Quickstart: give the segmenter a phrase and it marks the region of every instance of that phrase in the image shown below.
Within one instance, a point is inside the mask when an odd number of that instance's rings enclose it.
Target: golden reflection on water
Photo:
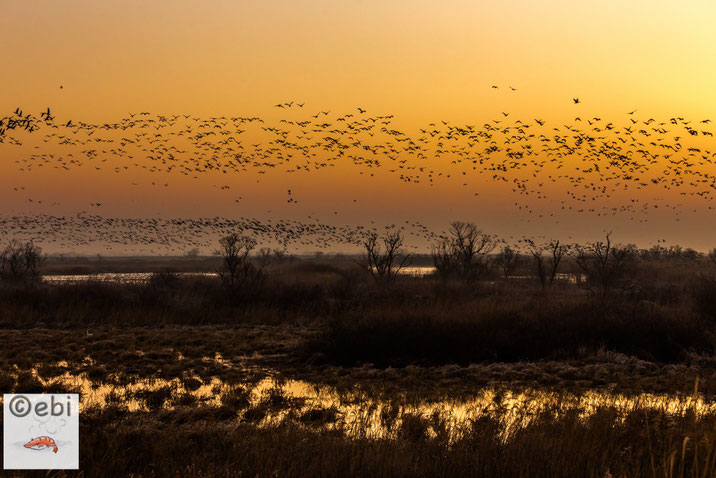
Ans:
[[[107,272],[102,273],[84,274],[47,274],[42,277],[44,281],[55,284],[69,284],[87,282],[115,283],[128,284],[142,284],[148,282],[154,273],[144,272],[121,273]],[[211,272],[180,272],[175,274],[182,278],[189,278],[212,277],[218,278],[218,274]]]
[[[320,424],[330,429],[340,429],[350,436],[372,438],[392,436],[399,430],[403,418],[409,415],[421,417],[426,420],[440,419],[452,436],[480,417],[498,418],[505,434],[524,426],[541,413],[548,412],[554,416],[577,409],[581,417],[586,418],[600,409],[609,408],[622,417],[635,410],[654,410],[677,416],[692,414],[696,417],[715,412],[716,402],[703,400],[696,392],[693,396],[661,395],[646,393],[634,396],[598,391],[590,391],[579,394],[530,389],[518,391],[490,388],[479,390],[471,399],[413,402],[397,397],[390,399],[380,399],[353,392],[337,392],[334,388],[297,380],[279,380],[273,377],[265,378],[253,384],[228,384],[217,378],[203,382],[197,378],[168,380],[156,378],[140,379],[128,384],[99,383],[88,378],[86,374],[74,375],[66,374],[47,381],[37,377],[43,384],[52,381],[77,389],[81,395],[80,409],[118,405],[130,411],[146,411],[150,409],[145,398],[147,393],[163,391],[167,399],[161,399],[159,406],[166,409],[174,409],[182,396],[192,396],[192,405],[221,406],[223,395],[237,389],[247,396],[246,408],[263,406],[266,412],[257,423],[264,426],[274,425],[288,418],[297,418],[312,410],[332,410],[333,418]],[[195,385],[186,387],[191,381]]]
[[[103,273],[83,274],[47,274],[43,276],[43,280],[49,283],[56,284],[71,284],[87,282],[114,283],[125,284],[143,284],[148,282],[154,274],[149,272],[132,272],[128,273],[112,272],[101,272]],[[405,275],[416,277],[420,277],[428,275],[435,271],[435,268],[431,266],[411,266],[402,268],[399,273]],[[177,272],[176,275],[181,278],[219,278],[218,273],[214,272]]]
[[[125,284],[143,284],[148,282],[154,273],[144,272],[121,273],[111,272],[101,272],[103,273],[83,274],[47,274],[43,276],[43,280],[49,283],[56,284],[71,284],[87,282],[114,283]],[[435,266],[408,266],[400,269],[399,274],[407,276],[418,277],[428,276],[436,271]],[[180,272],[175,274],[181,278],[218,278],[218,274],[214,272]],[[585,279],[582,274],[558,273],[555,278],[574,284]],[[530,280],[536,279],[530,276],[511,276],[511,279]]]

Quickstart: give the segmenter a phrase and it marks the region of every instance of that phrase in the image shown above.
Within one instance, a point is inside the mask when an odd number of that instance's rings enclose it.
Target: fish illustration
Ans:
[[[25,448],[36,450],[40,450],[52,447],[54,453],[57,453],[58,449],[57,445],[54,439],[48,436],[39,436],[41,437],[34,438],[24,445]]]

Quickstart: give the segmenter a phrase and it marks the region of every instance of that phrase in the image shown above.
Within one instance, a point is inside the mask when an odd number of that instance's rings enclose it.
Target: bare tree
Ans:
[[[533,256],[535,265],[535,274],[544,290],[547,286],[551,286],[554,282],[557,276],[560,264],[564,256],[569,250],[568,246],[561,244],[559,240],[552,240],[548,243],[543,245],[536,245],[532,239],[526,241],[529,247],[531,255]]]
[[[403,252],[403,237],[400,231],[387,232],[380,238],[376,232],[369,232],[363,242],[365,250],[365,261],[359,264],[371,273],[376,281],[391,281],[410,260],[410,255]],[[384,246],[381,248],[379,243],[379,238]]]
[[[42,254],[41,248],[37,246],[31,241],[23,243],[13,239],[0,254],[0,280],[12,283],[18,283],[23,282],[27,284],[33,284],[41,281],[41,275],[39,271],[40,266],[45,262],[45,258]]]
[[[613,246],[611,240],[611,231],[605,235],[605,241],[597,241],[589,243],[585,246],[575,245],[575,263],[581,268],[585,275],[588,289],[597,286],[602,294],[606,295],[610,289],[616,286],[624,277],[637,252],[635,245],[619,246]]]
[[[505,245],[495,258],[495,263],[502,271],[506,279],[513,275],[515,271],[519,266],[521,261],[520,255],[513,249],[509,245]]]
[[[553,240],[547,245],[550,256],[549,263],[549,281],[551,285],[556,278],[558,271],[559,265],[563,258],[565,254],[569,251],[569,246],[567,245],[560,244],[560,241]]]
[[[433,248],[433,261],[437,271],[442,277],[454,276],[466,280],[477,280],[489,270],[487,255],[494,250],[498,243],[494,236],[484,233],[473,223],[457,222],[450,223],[449,236],[442,238]]]
[[[526,241],[529,247],[530,254],[533,256],[535,267],[535,274],[539,281],[541,285],[543,290],[546,288],[547,276],[545,265],[545,259],[543,255],[544,249],[536,245],[533,240],[529,239]]]
[[[223,257],[222,268],[219,272],[219,276],[227,287],[233,290],[256,285],[262,280],[263,275],[262,271],[264,264],[260,263],[258,267],[251,262],[249,258],[250,253],[256,247],[257,242],[254,238],[247,236],[241,236],[235,233],[233,233],[220,239],[220,249],[215,253]]]

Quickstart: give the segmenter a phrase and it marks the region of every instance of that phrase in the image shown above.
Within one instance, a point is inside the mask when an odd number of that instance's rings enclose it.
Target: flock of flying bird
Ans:
[[[274,105],[275,110],[290,110],[290,117],[270,122],[258,117],[197,117],[190,115],[156,115],[141,111],[111,123],[97,124],[74,120],[57,122],[49,108],[37,116],[18,109],[0,119],[0,148],[25,147],[31,151],[15,165],[21,171],[30,172],[43,168],[73,169],[87,167],[119,174],[139,168],[163,178],[151,183],[156,187],[167,187],[173,174],[195,178],[208,173],[227,179],[219,188],[229,190],[250,173],[261,175],[273,170],[296,175],[347,164],[360,174],[375,175],[380,169],[401,181],[428,187],[444,180],[468,189],[476,197],[485,183],[502,184],[514,193],[516,210],[538,219],[560,213],[587,213],[599,216],[629,214],[631,220],[645,221],[650,210],[668,208],[678,217],[684,205],[666,203],[657,195],[676,192],[688,201],[712,201],[716,189],[715,152],[708,149],[710,120],[640,118],[631,110],[620,123],[580,114],[567,123],[553,123],[539,118],[513,119],[504,111],[499,118],[480,124],[454,124],[448,121],[435,121],[410,134],[395,127],[393,115],[373,115],[361,107],[343,114],[321,111],[302,115],[305,104],[292,101]],[[336,244],[357,244],[372,227],[327,225],[309,216],[309,220],[260,221],[254,218],[144,219],[122,219],[84,213],[73,216],[40,215],[0,217],[0,237],[21,235],[66,247],[101,242],[122,247],[131,245],[177,251],[187,247],[210,247],[218,236],[238,229],[285,247],[298,243],[308,248],[329,249]],[[392,225],[429,242],[439,236],[418,222]],[[289,189],[287,203],[299,203]],[[549,205],[549,211],[539,211],[541,202]],[[91,207],[100,208],[104,203],[92,202]],[[647,188],[652,195],[636,193]]]

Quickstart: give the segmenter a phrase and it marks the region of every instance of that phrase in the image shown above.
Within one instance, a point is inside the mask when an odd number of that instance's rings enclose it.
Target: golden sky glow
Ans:
[[[481,125],[508,113],[510,120],[542,118],[550,125],[573,124],[576,116],[628,124],[627,112],[637,109],[636,118],[664,121],[676,115],[695,122],[716,116],[716,66],[712,51],[716,41],[716,3],[709,1],[332,1],[3,1],[0,25],[3,40],[0,118],[18,107],[37,115],[49,106],[58,121],[114,122],[143,110],[156,114],[189,114],[196,117],[259,116],[268,122],[299,120],[326,109],[337,115],[355,112],[358,105],[374,115],[394,115],[393,124],[416,138],[431,121]],[[603,217],[559,210],[559,201],[527,200],[543,217],[514,208],[515,201],[526,202],[489,175],[471,172],[468,188],[454,181],[436,180],[433,185],[402,182],[383,168],[372,171],[348,163],[302,175],[276,171],[202,175],[197,179],[133,168],[119,175],[87,165],[71,170],[46,169],[20,170],[17,162],[33,154],[34,140],[26,139],[24,146],[0,145],[0,215],[69,214],[86,211],[107,216],[209,216],[306,219],[309,215],[334,224],[398,223],[415,220],[439,231],[452,219],[469,219],[502,236],[543,235],[583,241],[612,228],[618,240],[646,245],[660,239],[700,248],[713,247],[714,219],[711,202],[669,191],[627,191],[613,201],[628,202],[635,193],[645,202],[657,200],[678,207],[650,212],[648,222],[634,221],[630,215]],[[293,100],[306,103],[302,111],[277,109],[272,105]],[[716,151],[713,138],[699,138],[699,145]],[[287,203],[286,189],[291,189],[299,204]],[[435,166],[447,172],[453,167],[444,162]],[[170,184],[162,189],[149,185],[153,181]],[[103,203],[102,210],[92,210],[89,203]]]

